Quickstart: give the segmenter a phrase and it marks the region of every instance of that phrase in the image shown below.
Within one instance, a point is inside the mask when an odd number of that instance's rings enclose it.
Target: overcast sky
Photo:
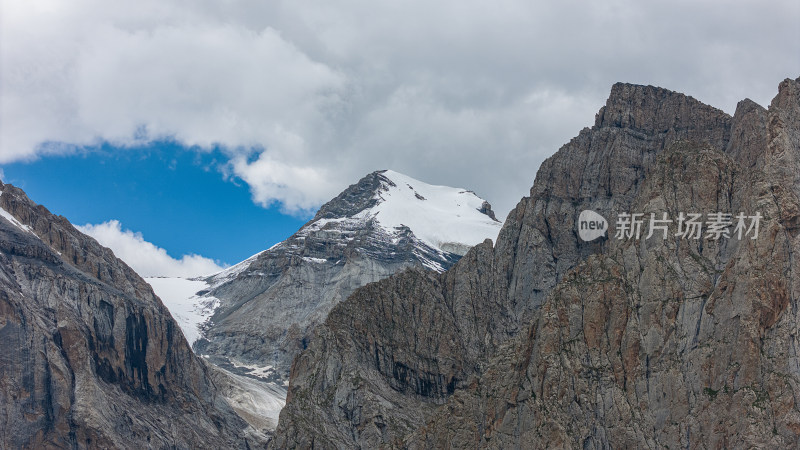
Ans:
[[[253,201],[264,206],[277,202],[285,212],[303,216],[373,169],[390,168],[431,183],[470,188],[492,202],[501,217],[530,189],[539,163],[593,121],[615,81],[656,85],[683,92],[732,114],[738,100],[748,97],[766,106],[783,78],[800,76],[800,4],[797,0],[755,1],[460,1],[202,1],[0,0],[0,164],[79,151],[82,146],[105,143],[121,151],[155,140],[171,140],[201,152],[217,147],[224,155],[219,176],[249,184]]]

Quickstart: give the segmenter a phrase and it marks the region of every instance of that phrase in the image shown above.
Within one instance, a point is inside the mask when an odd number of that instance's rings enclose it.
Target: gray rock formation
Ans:
[[[287,382],[292,361],[297,354],[307,347],[313,327],[324,321],[332,307],[349,296],[355,289],[410,267],[421,267],[441,271],[451,266],[472,245],[497,234],[501,226],[488,203],[469,191],[426,184],[392,171],[380,171],[369,174],[321,207],[313,219],[287,240],[207,280],[212,287],[206,294],[220,300],[221,304],[203,330],[203,337],[195,345],[196,351],[222,367],[242,373],[235,365],[268,366],[273,370],[266,378],[283,386]],[[453,239],[434,239],[427,222],[436,221],[439,217],[403,217],[404,223],[394,224],[389,219],[399,215],[398,209],[411,215],[440,214],[452,226]]]
[[[648,86],[616,84],[594,123],[542,164],[530,193],[509,215],[494,247],[489,241],[474,248],[445,274],[410,271],[362,288],[334,308],[294,364],[287,399],[272,446],[276,448],[374,448],[380,446],[451,448],[769,447],[780,448],[800,446],[798,331],[797,301],[800,290],[796,253],[800,248],[800,79],[784,81],[768,111],[746,100],[733,117],[681,94]],[[681,212],[760,212],[763,216],[759,239],[635,239],[615,240],[613,217],[632,212],[667,214],[674,219]],[[586,208],[613,219],[609,237],[586,243],[577,237],[576,219]]]
[[[34,204],[19,188],[0,184],[0,341],[0,448],[245,448],[249,445],[264,445],[263,436],[245,432],[247,426],[218,394],[205,364],[193,354],[179,328],[148,284],[109,250],[76,230],[65,218],[53,216],[44,207]]]

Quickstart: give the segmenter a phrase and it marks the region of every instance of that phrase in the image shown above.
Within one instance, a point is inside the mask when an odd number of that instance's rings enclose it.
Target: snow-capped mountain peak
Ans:
[[[386,231],[390,233],[399,228],[406,227],[420,240],[439,250],[462,254],[469,248],[488,238],[495,239],[502,225],[494,218],[488,203],[470,190],[428,184],[392,170],[377,172],[382,181],[382,188],[375,192],[376,204],[356,215],[365,218],[370,217],[376,219]]]
[[[358,288],[409,268],[422,268],[442,272],[454,264],[470,247],[498,234],[502,224],[495,219],[489,204],[469,190],[428,184],[394,171],[384,170],[367,175],[321,207],[316,216],[286,240],[214,275],[196,280],[150,279],[151,284],[178,320],[197,352],[222,368],[269,386],[272,391],[284,395],[292,361],[307,344],[316,325],[322,323],[334,306]],[[259,414],[276,416],[277,410],[261,408]],[[250,393],[242,393],[241,398],[250,398]],[[284,405],[281,398],[273,405]]]
[[[469,190],[444,186],[432,185],[391,170],[381,170],[369,174],[321,207],[318,213],[304,228],[318,229],[330,223],[374,221],[390,236],[395,236],[407,229],[420,241],[435,250],[462,255],[471,247],[488,238],[495,239],[502,225],[494,216],[490,204]]]

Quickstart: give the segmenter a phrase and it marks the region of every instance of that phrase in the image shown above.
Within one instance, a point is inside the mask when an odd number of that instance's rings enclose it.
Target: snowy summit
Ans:
[[[409,228],[418,239],[439,250],[462,254],[469,248],[488,238],[495,240],[502,224],[489,214],[490,208],[488,203],[471,191],[445,186],[431,185],[394,171],[387,170],[381,173],[389,181],[383,185],[386,190],[379,190],[376,194],[380,201],[376,206],[362,212],[360,217],[374,217],[387,231],[391,232],[404,226]]]
[[[252,279],[253,275],[265,273],[258,267],[266,260],[283,260],[294,257],[315,267],[329,264],[344,266],[344,255],[362,254],[369,258],[387,263],[390,268],[365,278],[371,282],[416,261],[424,267],[440,272],[445,270],[471,247],[489,238],[495,239],[502,225],[494,216],[489,203],[469,190],[428,184],[390,169],[369,174],[321,207],[316,216],[290,238],[212,276],[188,280],[179,278],[151,278],[147,279],[178,321],[191,344],[203,335],[202,329],[221,302],[210,292],[241,277]],[[367,270],[360,267],[355,273]],[[328,248],[320,253],[319,248]]]

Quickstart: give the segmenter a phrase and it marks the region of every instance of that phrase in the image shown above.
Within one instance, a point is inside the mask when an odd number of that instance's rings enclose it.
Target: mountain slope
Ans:
[[[174,320],[147,284],[108,249],[74,229],[65,218],[52,216],[44,207],[32,203],[19,188],[0,183],[0,340],[3,344],[0,369],[0,448],[242,448],[265,441],[245,434],[246,425],[217,393],[209,368],[193,354]]]
[[[742,431],[735,436],[753,445],[797,445],[795,393],[800,379],[794,354],[798,282],[796,259],[798,220],[798,81],[786,80],[768,113],[745,102],[733,118],[692,98],[652,86],[616,84],[594,123],[542,164],[530,193],[508,216],[495,244],[479,244],[443,275],[410,271],[355,291],[348,300],[337,305],[293,366],[288,396],[272,446],[276,447],[372,448],[383,445],[418,447],[579,447],[588,448],[716,445],[731,427]],[[592,210],[609,219],[625,212],[662,213],[729,211],[765,214],[763,239],[755,242],[661,239],[616,242],[613,225],[607,237],[587,243],[577,237],[577,219],[582,210]],[[734,401],[718,399],[736,389]]]
[[[324,320],[331,308],[359,287],[386,277],[408,267],[421,267],[441,271],[450,266],[471,246],[497,234],[502,224],[495,219],[489,203],[466,190],[427,184],[393,171],[379,171],[368,175],[322,207],[311,221],[284,242],[206,280],[210,287],[204,296],[219,299],[220,305],[204,328],[203,337],[195,346],[198,353],[210,356],[210,360],[227,367],[245,364],[272,368],[273,380],[287,380],[292,358],[306,346],[312,327]]]
[[[357,288],[410,267],[420,267],[439,272],[450,266],[471,246],[497,234],[501,226],[488,202],[463,189],[430,185],[393,171],[377,171],[366,176],[320,208],[315,217],[288,239],[226,270],[201,280],[149,278],[150,283],[171,311],[198,353],[221,368],[227,379],[221,381],[228,402],[258,430],[274,429],[286,396],[286,387],[293,358],[306,346],[314,327],[325,320],[330,309]]]

